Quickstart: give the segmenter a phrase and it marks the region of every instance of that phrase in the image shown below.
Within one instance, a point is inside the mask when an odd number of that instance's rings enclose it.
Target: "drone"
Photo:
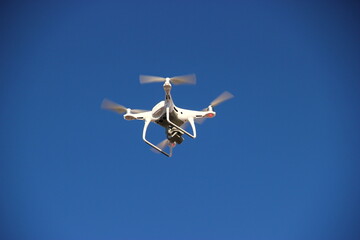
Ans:
[[[176,85],[183,84],[196,84],[196,78],[195,74],[190,74],[188,75],[177,76],[173,78],[144,75],[140,75],[140,83],[164,82],[163,87],[165,94],[165,100],[159,102],[150,110],[131,109],[118,104],[107,99],[104,99],[101,105],[102,108],[108,110],[124,115],[124,120],[143,120],[144,124],[142,136],[142,139],[155,150],[169,157],[171,157],[175,146],[182,143],[185,138],[181,137],[185,134],[192,138],[196,138],[196,131],[195,122],[200,123],[207,118],[212,118],[216,116],[216,112],[214,111],[214,107],[227,100],[233,97],[233,95],[226,91],[213,100],[207,108],[199,111],[193,110],[189,110],[177,107],[174,103],[170,93],[172,88],[172,84]],[[147,140],[146,136],[148,127],[151,122],[159,125],[165,129],[166,139],[157,145],[154,144]],[[190,124],[192,129],[192,134],[185,130],[186,124]],[[166,152],[165,149],[169,149]]]

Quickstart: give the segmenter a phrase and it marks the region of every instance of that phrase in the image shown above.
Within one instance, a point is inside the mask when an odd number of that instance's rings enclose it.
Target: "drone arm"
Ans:
[[[189,121],[192,127],[193,133],[194,134],[191,134],[182,128],[178,126],[172,122],[171,122],[170,118],[170,114],[169,107],[166,107],[166,117],[169,124],[179,130],[192,138],[196,138],[196,133],[195,126],[193,120],[193,118],[190,118],[189,117]],[[192,123],[191,124],[191,120],[190,119],[192,119]]]
[[[171,157],[172,153],[172,148],[170,149],[170,153],[167,153],[165,152],[161,149],[147,140],[146,137],[147,129],[150,123],[150,120],[146,119],[144,125],[143,132],[143,136],[142,136],[144,141],[153,148],[162,153],[168,157]]]

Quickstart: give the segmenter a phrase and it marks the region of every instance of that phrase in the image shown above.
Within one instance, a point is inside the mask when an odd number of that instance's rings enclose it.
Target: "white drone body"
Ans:
[[[199,111],[183,109],[176,106],[174,103],[170,93],[172,88],[172,84],[194,84],[196,81],[195,74],[181,76],[170,78],[165,78],[152,76],[140,75],[140,83],[160,82],[164,82],[163,86],[165,93],[165,100],[161,101],[153,107],[150,111],[127,108],[104,98],[102,105],[102,108],[122,114],[124,113],[124,119],[129,120],[144,120],[144,125],[142,137],[144,141],[154,149],[171,158],[173,149],[177,144],[181,144],[184,139],[181,135],[185,134],[192,138],[196,138],[196,133],[195,120],[200,122],[207,118],[212,118],[216,116],[216,112],[213,111],[213,107],[219,105],[220,103],[233,97],[230,93],[225,92],[213,101],[206,109]],[[147,140],[146,135],[150,122],[155,123],[165,128],[166,135],[166,139],[157,145],[154,144]],[[192,133],[187,132],[184,128],[185,123],[190,123],[192,129]],[[169,146],[169,152],[165,151],[166,146]]]

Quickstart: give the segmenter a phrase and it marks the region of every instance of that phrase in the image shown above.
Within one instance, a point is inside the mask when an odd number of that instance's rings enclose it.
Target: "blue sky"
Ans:
[[[2,239],[278,239],[360,239],[360,162],[360,121],[359,98],[360,60],[359,3],[335,1],[144,1],[14,1],[1,4],[0,11],[0,98],[1,102],[0,127],[0,235]],[[165,96],[161,84],[139,85],[138,74],[172,76],[197,73],[197,86],[173,86],[172,94],[176,105],[183,108],[202,109],[224,90],[232,92],[235,98],[217,107],[217,116],[198,127],[198,137],[194,140],[186,137],[183,143],[175,148],[172,159],[153,153],[141,139],[142,121],[124,121],[122,116],[100,109],[101,100],[106,97],[131,108],[150,109]],[[165,136],[162,128],[152,125],[148,136],[155,142],[160,142]]]

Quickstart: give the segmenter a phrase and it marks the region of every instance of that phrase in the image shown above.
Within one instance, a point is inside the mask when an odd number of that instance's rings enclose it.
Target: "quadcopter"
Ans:
[[[216,113],[213,108],[223,102],[233,97],[231,93],[225,91],[223,93],[210,103],[208,107],[200,111],[190,110],[179,108],[174,103],[170,93],[172,88],[172,84],[176,85],[183,84],[196,84],[196,79],[195,74],[190,74],[188,75],[178,76],[170,78],[144,75],[140,75],[140,83],[164,82],[163,87],[165,94],[165,100],[158,102],[150,111],[144,110],[127,108],[123,106],[106,99],[103,100],[101,107],[104,109],[110,110],[120,114],[124,114],[124,120],[143,120],[144,124],[142,136],[143,140],[155,150],[169,157],[171,157],[175,146],[182,143],[185,138],[181,137],[185,134],[192,138],[196,138],[196,131],[195,122],[200,123],[207,118],[211,118],[215,117]],[[165,129],[166,139],[157,145],[154,144],[147,140],[146,136],[148,127],[151,122],[159,125]],[[192,126],[192,134],[185,130],[185,126],[189,123]],[[169,151],[164,151],[166,147]]]

